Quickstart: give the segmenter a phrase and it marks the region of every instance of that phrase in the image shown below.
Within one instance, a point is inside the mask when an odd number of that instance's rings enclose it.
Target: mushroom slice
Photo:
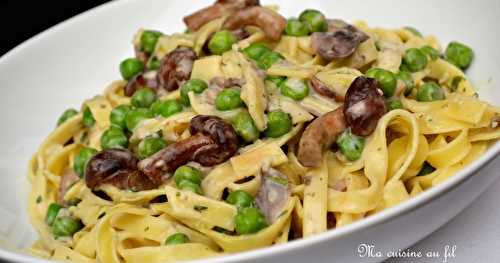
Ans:
[[[214,141],[202,134],[197,134],[186,139],[169,145],[153,155],[139,162],[138,166],[141,171],[149,177],[156,181],[164,181],[168,179],[177,168],[185,164],[191,160],[193,155],[199,149],[206,146],[213,145]]]
[[[254,6],[239,10],[230,16],[226,21],[223,26],[224,28],[232,30],[244,27],[250,25],[256,26],[262,29],[267,37],[275,41],[280,39],[281,35],[285,28],[286,24],[286,20],[284,17],[270,9],[260,6]]]
[[[219,0],[211,6],[202,9],[192,14],[187,16],[183,19],[185,23],[190,31],[197,31],[200,27],[209,22],[222,16],[227,13],[231,13],[239,9],[246,8],[244,7],[259,5],[259,0]]]
[[[137,169],[138,160],[131,151],[120,149],[109,149],[101,152],[92,157],[89,161],[86,168],[85,177],[86,185],[92,190],[99,190],[100,186],[108,184],[112,185],[120,189],[137,191],[148,190],[152,189],[158,186],[162,182],[153,181]]]
[[[373,132],[377,125],[378,121],[386,112],[386,106],[382,91],[381,90],[378,83],[375,79],[360,76],[355,79],[348,89],[345,97],[344,112],[345,120],[352,129],[353,133],[360,136],[368,136]]]
[[[311,44],[314,51],[325,60],[330,61],[334,59],[340,59],[345,58],[353,54],[357,48],[359,44],[363,42],[369,38],[366,34],[359,30],[355,27],[340,20],[331,20],[329,23],[329,32],[316,32],[311,35]]]
[[[291,192],[287,178],[287,177],[278,171],[272,168],[264,168],[262,171],[262,178],[261,185],[256,197],[256,203],[259,208],[265,216],[268,224],[273,224],[282,213],[287,204],[289,199],[291,196]]]
[[[346,128],[346,123],[344,117],[343,108],[340,107],[335,110],[325,114],[315,120],[310,124],[308,126],[302,135],[299,145],[297,158],[301,164],[307,167],[316,167],[320,166],[324,149],[329,148],[336,140],[339,134],[343,132]]]
[[[158,78],[159,86],[163,88],[167,91],[172,91],[178,89],[183,83],[189,79],[191,74],[194,62],[197,58],[197,56],[193,49],[185,47],[179,47],[174,50],[167,55],[161,60],[160,67],[158,71]]]
[[[200,115],[191,119],[190,126],[190,131],[193,136],[170,145],[153,155],[141,161],[138,166],[141,171],[156,182],[160,182],[168,179],[177,168],[191,161],[194,161],[204,166],[211,166],[222,163],[227,160],[236,153],[238,146],[238,141],[236,133],[234,129],[231,125],[220,118],[214,116]]]

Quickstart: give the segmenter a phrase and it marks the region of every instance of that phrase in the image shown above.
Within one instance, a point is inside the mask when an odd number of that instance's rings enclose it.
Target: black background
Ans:
[[[108,1],[102,0],[11,0],[0,0],[0,30],[1,34],[0,41],[0,56],[24,41],[50,27],[71,17]]]

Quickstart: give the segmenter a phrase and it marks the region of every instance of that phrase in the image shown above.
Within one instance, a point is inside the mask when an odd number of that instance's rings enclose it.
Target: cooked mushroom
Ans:
[[[323,82],[316,77],[315,76],[311,78],[310,83],[314,91],[320,95],[333,99],[338,102],[343,102],[345,98],[341,95],[336,93],[331,89]]]
[[[179,167],[191,161],[195,161],[204,166],[211,166],[222,163],[235,154],[238,146],[238,141],[233,127],[218,117],[211,116],[199,115],[192,119],[190,125],[190,129],[192,136],[188,138],[170,145],[153,155],[139,162],[139,168],[142,172],[155,181],[162,181],[168,177]]]
[[[158,71],[158,81],[161,87],[168,91],[172,91],[178,89],[184,82],[190,78],[191,73],[194,61],[197,59],[197,56],[193,49],[185,47],[179,47],[172,51],[168,54],[161,60],[160,67]]]
[[[353,133],[360,136],[368,136],[373,132],[377,125],[378,121],[386,112],[386,106],[382,91],[381,90],[377,81],[373,79],[360,76],[355,79],[351,84],[345,96],[344,113],[345,119],[347,123],[351,128]]]
[[[153,189],[162,183],[159,181],[153,181],[137,169],[138,160],[133,153],[127,150],[119,149],[107,149],[97,154],[90,159],[87,165],[85,173],[85,180],[87,187],[93,190],[99,190],[99,187],[103,185],[110,184],[120,189],[125,189],[135,191],[139,191]]]
[[[338,59],[345,58],[353,54],[359,45],[361,43],[369,38],[366,34],[359,30],[355,27],[340,20],[331,20],[329,23],[329,32],[316,32],[311,35],[311,44],[314,51],[325,60],[330,61],[334,59]]]
[[[222,163],[235,154],[238,148],[238,140],[237,135],[232,125],[226,122],[219,117],[203,115],[200,115],[193,118],[190,123],[190,130],[191,134],[202,134],[211,138],[215,143],[215,145],[208,145],[200,148],[193,154],[193,160],[205,166],[211,166]]]
[[[256,203],[259,208],[265,216],[268,224],[271,224],[282,214],[283,210],[286,206],[291,194],[291,191],[288,182],[287,177],[278,171],[272,168],[268,168],[262,170],[262,178],[261,185],[256,197]]]
[[[151,71],[147,72],[141,73],[133,77],[127,84],[124,89],[124,93],[125,95],[130,97],[131,96],[139,89],[147,87],[155,89],[159,88],[158,87],[157,72],[155,71]]]
[[[376,127],[378,120],[386,113],[386,107],[383,95],[376,80],[360,76],[353,81],[346,93],[344,105],[318,118],[308,125],[300,140],[297,157],[301,164],[307,167],[317,167],[321,164],[323,150],[332,146],[339,134],[343,132],[347,127],[351,127],[353,133],[360,136],[367,136],[371,134]]]
[[[284,31],[286,24],[286,19],[279,14],[267,8],[259,6],[254,6],[239,10],[230,16],[225,22],[223,26],[224,28],[232,30],[244,27],[245,26],[252,25],[261,28],[268,37],[273,40],[279,40],[283,31]]]
[[[80,180],[80,177],[76,174],[74,170],[70,168],[69,168],[65,170],[64,170],[60,179],[60,182],[58,192],[58,196],[57,200],[59,204],[63,205],[66,203],[64,199],[64,197],[66,193],[73,184]]]
[[[251,6],[259,5],[259,0],[219,0],[211,6],[202,9],[192,14],[187,16],[183,19],[185,23],[190,31],[195,31],[208,22],[212,20],[216,19],[220,17],[226,13],[231,13],[239,9]]]
[[[317,167],[321,164],[323,151],[331,146],[336,140],[339,134],[343,132],[346,128],[346,123],[344,117],[343,108],[341,106],[335,110],[325,114],[318,118],[308,125],[301,138],[299,144],[297,157],[301,164],[307,167]]]

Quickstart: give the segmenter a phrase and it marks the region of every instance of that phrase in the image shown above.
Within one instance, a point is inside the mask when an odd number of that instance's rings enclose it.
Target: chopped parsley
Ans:
[[[455,92],[458,88],[458,87],[462,80],[464,80],[464,78],[460,76],[455,76],[452,80],[450,90],[451,92]]]
[[[193,209],[201,213],[203,211],[207,209],[208,209],[208,207],[199,205],[195,205]]]

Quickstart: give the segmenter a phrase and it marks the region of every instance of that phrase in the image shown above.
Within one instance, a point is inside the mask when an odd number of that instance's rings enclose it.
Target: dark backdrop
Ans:
[[[0,56],[4,54],[22,42],[52,26],[82,12],[109,1],[110,0],[0,0],[0,23],[1,27],[0,48]]]

